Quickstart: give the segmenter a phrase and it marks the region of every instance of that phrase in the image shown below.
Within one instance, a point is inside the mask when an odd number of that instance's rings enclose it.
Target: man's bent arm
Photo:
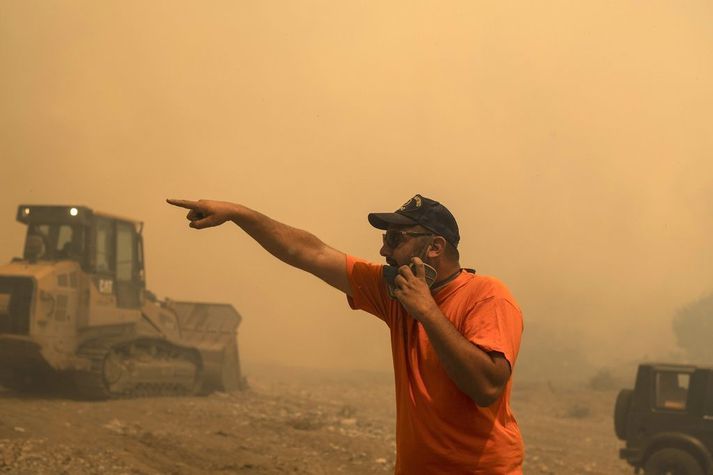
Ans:
[[[440,311],[437,306],[429,315],[422,315],[419,319],[423,325],[445,371],[458,387],[470,397],[479,406],[486,407],[495,402],[504,388],[511,374],[510,365],[503,355],[496,353],[487,353],[465,338]]]
[[[411,316],[421,322],[444,369],[453,382],[478,405],[484,407],[491,405],[499,397],[511,374],[510,365],[503,355],[496,353],[487,353],[465,338],[443,314],[434,300],[426,283],[423,262],[418,258],[413,258],[412,262],[416,265],[416,276],[407,265],[398,269],[400,273],[395,280],[397,288],[395,292],[398,299]]]
[[[193,201],[181,200],[167,200],[170,204],[189,209],[187,217],[191,227],[198,229],[220,225],[230,220],[241,228],[271,254],[287,264],[313,274],[349,296],[351,292],[346,270],[346,258],[345,254],[329,246],[310,233],[279,222],[265,215],[240,204],[206,200]]]

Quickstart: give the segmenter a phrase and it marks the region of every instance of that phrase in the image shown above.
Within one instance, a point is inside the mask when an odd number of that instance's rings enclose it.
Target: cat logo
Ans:
[[[107,279],[99,279],[98,282],[98,289],[100,293],[105,294],[109,294],[113,293],[113,280]]]
[[[416,209],[421,207],[422,203],[422,198],[421,196],[417,194],[403,205],[402,206],[399,210],[399,211],[403,211]]]

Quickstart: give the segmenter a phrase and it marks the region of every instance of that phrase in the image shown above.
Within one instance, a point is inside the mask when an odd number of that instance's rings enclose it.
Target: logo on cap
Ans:
[[[399,211],[403,211],[416,209],[421,207],[422,203],[422,198],[421,196],[417,194],[403,205],[399,208]]]

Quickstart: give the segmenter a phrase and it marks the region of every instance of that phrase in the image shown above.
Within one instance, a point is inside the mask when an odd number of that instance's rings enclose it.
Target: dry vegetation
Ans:
[[[249,390],[231,394],[217,393],[207,397],[185,398],[159,398],[96,402],[77,401],[66,397],[45,395],[25,396],[9,391],[0,391],[0,472],[19,474],[203,474],[267,474],[290,473],[321,474],[392,473],[395,453],[393,391],[390,374],[262,368],[251,373]],[[524,382],[517,385],[513,402],[527,445],[525,474],[628,474],[633,472],[616,457],[619,444],[613,433],[611,416],[615,391]]]

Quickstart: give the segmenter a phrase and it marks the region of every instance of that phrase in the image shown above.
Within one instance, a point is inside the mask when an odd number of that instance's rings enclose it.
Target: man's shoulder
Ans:
[[[507,301],[517,307],[517,304],[510,290],[506,284],[498,278],[491,275],[473,274],[466,284],[466,286],[469,292],[476,302],[494,299],[502,299]]]
[[[377,286],[383,279],[383,265],[368,261],[351,255],[346,255],[346,266],[347,276],[351,283],[370,286]],[[351,289],[354,289],[353,284]]]
[[[478,291],[493,295],[504,293],[510,293],[508,287],[503,281],[496,277],[489,275],[477,274],[470,274],[472,276],[468,283],[469,286],[480,290]]]
[[[346,254],[347,271],[351,273],[355,266],[357,266],[362,269],[378,269],[380,270],[383,265],[361,258],[348,254]]]

